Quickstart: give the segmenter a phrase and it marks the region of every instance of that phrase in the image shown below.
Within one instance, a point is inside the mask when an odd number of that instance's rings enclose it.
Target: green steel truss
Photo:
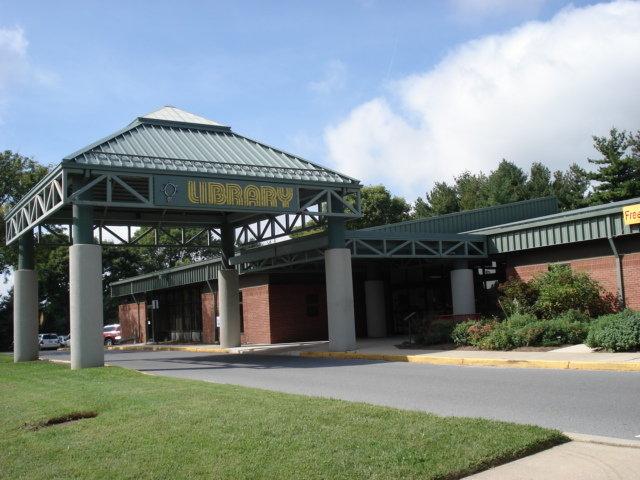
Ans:
[[[486,237],[482,235],[456,234],[424,234],[420,235],[367,231],[346,231],[346,248],[350,249],[352,259],[482,259],[487,258],[487,250]],[[253,249],[231,259],[231,263],[239,266],[240,272],[254,272],[288,267],[320,261],[324,258],[324,251],[329,244],[326,236],[320,235]]]
[[[56,227],[68,228],[71,222],[71,204],[94,206],[95,239],[102,244],[104,237],[111,236],[110,244],[129,246],[145,246],[131,234],[131,227],[145,227],[144,236],[152,235],[156,238],[171,228],[177,228],[184,232],[188,227],[200,228],[199,235],[187,237],[182,233],[171,245],[199,247],[209,245],[220,236],[219,227],[224,223],[234,224],[238,244],[248,244],[278,238],[323,225],[327,216],[335,216],[347,219],[361,217],[359,186],[341,187],[314,185],[298,185],[299,193],[293,213],[283,213],[274,208],[273,211],[259,211],[235,210],[227,206],[223,208],[189,209],[182,207],[159,206],[154,203],[154,175],[150,174],[99,170],[81,171],[74,169],[58,168],[37,185],[26,200],[17,204],[6,216],[6,245],[10,244],[23,234],[39,226],[52,231]],[[129,233],[125,235],[116,232],[114,227],[127,227]],[[80,181],[84,182],[82,186],[74,190],[71,185]],[[156,240],[153,245],[161,245]]]
[[[361,216],[359,181],[268,145],[234,133],[229,127],[173,107],[166,107],[138,118],[126,127],[68,156],[5,215],[6,227],[6,243],[10,244],[35,227],[45,225],[56,232],[69,226],[72,220],[72,205],[92,205],[97,239],[102,240],[106,232],[120,245],[138,245],[134,238],[115,231],[114,227],[146,227],[158,232],[172,228],[200,227],[203,231],[194,238],[176,238],[176,245],[209,244],[219,236],[219,228],[223,225],[235,226],[238,242],[244,244],[266,241],[319,225],[327,217],[357,218]]]

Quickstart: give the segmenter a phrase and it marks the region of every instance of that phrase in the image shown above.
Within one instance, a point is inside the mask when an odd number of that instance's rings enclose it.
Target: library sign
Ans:
[[[631,205],[623,207],[622,211],[624,224],[629,225],[640,224],[640,204],[634,204],[636,205]]]
[[[248,181],[221,179],[211,179],[192,177],[177,177],[161,175],[155,175],[154,180],[154,204],[162,206],[208,208],[237,210],[297,212],[299,204],[298,188],[291,185],[253,181]]]

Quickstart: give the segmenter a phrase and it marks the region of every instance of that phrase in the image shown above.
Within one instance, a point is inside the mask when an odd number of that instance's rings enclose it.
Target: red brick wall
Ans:
[[[272,337],[270,319],[269,295],[271,286],[267,284],[257,286],[242,288],[243,331],[240,342],[250,344],[273,343]]]
[[[625,292],[625,296],[626,306],[633,309],[640,310],[640,253],[630,253],[632,254],[627,254],[622,257],[623,271],[623,277]]]
[[[118,310],[118,318],[121,326],[123,339],[127,340],[132,338],[136,342],[146,342],[146,306],[144,302],[138,303],[140,304],[132,303],[119,305]]]
[[[605,290],[617,296],[617,284],[616,259],[612,255],[592,258],[567,260],[559,263],[569,264],[572,270],[589,274],[591,278],[599,282]],[[640,309],[640,253],[629,253],[622,256],[624,288],[626,305],[631,308]],[[527,265],[508,265],[506,272],[508,278],[519,278],[524,281],[528,281],[540,274],[548,271],[548,263]]]
[[[214,306],[218,304],[213,293],[207,292],[209,293],[202,293],[201,296],[202,320],[202,339],[203,343],[211,344],[217,341],[215,337],[215,320],[217,313]]]
[[[279,343],[299,341],[326,340],[328,336],[326,301],[326,294],[324,285],[270,285],[270,293],[271,343]],[[318,316],[307,316],[306,296],[310,294],[318,294]]]

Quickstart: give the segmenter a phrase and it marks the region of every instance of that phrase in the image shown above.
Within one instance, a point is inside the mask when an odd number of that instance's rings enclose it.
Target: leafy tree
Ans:
[[[635,135],[612,128],[608,137],[593,137],[595,149],[603,156],[599,159],[589,159],[589,162],[597,166],[597,171],[590,173],[589,178],[597,182],[590,198],[590,204],[596,204],[607,203],[640,196],[640,131]]]
[[[363,187],[361,191],[361,205],[363,214],[362,218],[349,222],[349,229],[358,229],[382,225],[404,221],[409,219],[411,207],[403,197],[396,196],[392,195],[386,187],[382,185],[372,185]]]
[[[5,215],[16,202],[47,174],[48,168],[30,158],[8,150],[0,153],[0,188],[0,235],[5,239]],[[12,246],[0,245],[0,272],[4,277],[9,273],[11,266],[17,262],[17,249]]]

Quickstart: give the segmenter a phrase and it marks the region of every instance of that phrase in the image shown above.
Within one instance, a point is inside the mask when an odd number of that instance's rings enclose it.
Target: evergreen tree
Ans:
[[[590,179],[597,182],[590,197],[590,204],[596,204],[607,203],[640,196],[640,154],[639,150],[640,140],[640,131],[635,135],[612,128],[608,137],[593,137],[595,149],[603,156],[598,159],[589,159],[589,162],[597,166],[597,170],[589,175]]]
[[[460,210],[460,207],[455,186],[451,186],[444,182],[436,182],[433,188],[426,196],[426,204],[428,207],[429,216],[440,215],[456,212]]]
[[[538,162],[532,164],[529,177],[526,184],[526,197],[529,199],[545,197],[552,195],[551,174],[549,168]]]
[[[576,164],[572,164],[566,172],[558,171],[554,172],[553,180],[551,188],[552,193],[558,200],[560,209],[564,211],[580,208],[585,206],[587,202],[585,195],[590,184],[589,178],[587,172],[582,168]]]
[[[503,159],[496,170],[492,171],[488,178],[489,205],[497,205],[515,202],[527,199],[526,183],[527,177],[523,170],[513,163]]]
[[[455,187],[458,199],[459,206],[461,211],[470,210],[486,207],[488,204],[488,178],[482,173],[475,175],[467,171],[455,178]]]

